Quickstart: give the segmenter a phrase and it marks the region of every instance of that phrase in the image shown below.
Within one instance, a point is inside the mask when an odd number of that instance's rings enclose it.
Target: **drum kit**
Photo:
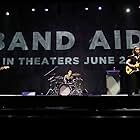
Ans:
[[[73,76],[73,80],[71,82],[65,83],[64,81],[64,77],[62,76],[56,76],[55,74],[51,76],[48,80],[50,88],[49,89],[46,94],[47,95],[65,96],[82,96],[83,86],[83,80],[80,76],[82,75],[78,73],[74,73],[72,74]]]

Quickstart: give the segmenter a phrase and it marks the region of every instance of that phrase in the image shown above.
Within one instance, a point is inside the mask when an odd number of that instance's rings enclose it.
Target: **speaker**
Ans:
[[[119,72],[121,71],[117,70],[108,70],[106,74],[106,81],[107,95],[116,95],[120,93],[120,76]]]

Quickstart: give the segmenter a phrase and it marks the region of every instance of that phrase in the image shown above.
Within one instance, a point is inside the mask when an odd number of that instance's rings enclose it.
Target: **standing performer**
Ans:
[[[129,76],[130,80],[129,79],[130,84],[129,82],[130,86],[130,91],[131,89],[130,95],[134,95],[139,93],[140,89],[140,47],[137,46],[136,45],[132,51],[132,55],[128,56],[128,58],[126,62],[126,72]]]

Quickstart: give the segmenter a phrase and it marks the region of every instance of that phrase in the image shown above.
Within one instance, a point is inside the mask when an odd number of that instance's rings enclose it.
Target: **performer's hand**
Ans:
[[[135,66],[135,68],[138,68],[139,67],[139,63],[136,63]]]

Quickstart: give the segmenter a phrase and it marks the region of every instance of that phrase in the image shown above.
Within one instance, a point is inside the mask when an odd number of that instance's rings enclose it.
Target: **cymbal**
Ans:
[[[63,79],[63,77],[61,76],[56,76],[55,79]]]
[[[48,81],[52,80],[54,77],[55,76],[53,76],[49,78]]]
[[[80,76],[82,74],[77,73],[73,73],[72,76]]]

